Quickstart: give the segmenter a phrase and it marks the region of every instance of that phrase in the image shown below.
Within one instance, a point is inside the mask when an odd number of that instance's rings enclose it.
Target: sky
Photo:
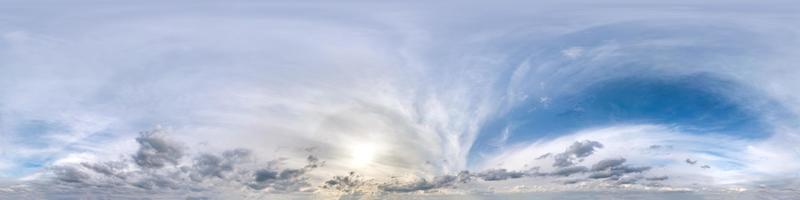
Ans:
[[[200,1],[4,0],[0,2],[0,199],[520,199],[543,198],[659,199],[800,198],[800,79],[800,13],[800,5],[791,1],[567,1],[428,2],[318,1]]]

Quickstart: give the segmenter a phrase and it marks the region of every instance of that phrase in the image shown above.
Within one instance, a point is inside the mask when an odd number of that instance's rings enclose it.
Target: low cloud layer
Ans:
[[[351,172],[345,176],[336,176],[325,182],[321,189],[333,191],[343,194],[367,194],[396,193],[432,192],[462,188],[478,182],[488,183],[502,181],[507,181],[511,179],[539,179],[551,182],[560,182],[566,184],[572,184],[594,180],[604,181],[615,184],[636,184],[642,180],[651,182],[656,181],[662,181],[670,179],[666,176],[656,176],[648,177],[643,175],[652,168],[648,166],[635,166],[624,164],[627,160],[623,158],[612,158],[600,160],[589,167],[576,165],[582,161],[574,162],[570,160],[584,159],[589,157],[599,148],[603,146],[601,142],[585,140],[587,141],[578,141],[566,147],[565,151],[552,158],[553,162],[570,162],[570,165],[559,167],[550,172],[540,172],[540,167],[533,167],[526,170],[519,171],[500,168],[484,170],[479,172],[462,171],[457,174],[437,176],[430,179],[415,177],[409,177],[403,178],[393,177],[386,181],[365,178],[356,172]],[[541,156],[535,160],[545,159],[547,157]]]
[[[245,149],[234,149],[224,151],[218,154],[210,153],[201,153],[191,156],[185,154],[186,148],[181,143],[170,140],[164,131],[160,130],[142,132],[136,140],[140,147],[130,160],[110,161],[94,163],[84,162],[77,164],[66,164],[52,167],[49,171],[53,174],[52,184],[68,186],[77,188],[88,187],[110,187],[118,189],[136,189],[160,191],[165,190],[190,191],[213,191],[219,187],[226,188],[244,187],[256,192],[276,193],[307,191],[315,190],[307,181],[306,173],[322,166],[323,162],[313,155],[309,155],[306,160],[307,164],[300,168],[284,168],[279,166],[283,160],[275,160],[267,162],[258,162],[252,155],[252,151]]]

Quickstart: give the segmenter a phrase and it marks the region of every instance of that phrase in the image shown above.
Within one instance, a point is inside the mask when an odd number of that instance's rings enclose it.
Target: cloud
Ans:
[[[567,49],[561,51],[563,55],[571,59],[575,59],[582,55],[584,49],[580,47],[571,47]]]
[[[258,190],[263,190],[265,189],[281,191],[300,191],[302,188],[310,186],[302,176],[306,172],[302,169],[286,169],[279,171],[274,171],[267,169],[262,169],[254,172],[254,180],[247,185],[251,188]]]
[[[345,176],[334,176],[332,179],[325,181],[321,188],[326,189],[337,191],[346,194],[366,193],[367,192],[366,188],[373,187],[378,187],[375,184],[368,180],[365,180],[362,176],[355,173],[355,172],[351,172]]]
[[[621,173],[640,173],[651,169],[651,167],[647,166],[640,166],[636,167],[627,165],[622,165],[624,166],[613,167],[609,170],[614,171]]]
[[[420,191],[424,191],[446,187],[449,187],[456,183],[458,177],[452,176],[438,176],[429,181],[424,178],[409,182],[393,181],[387,182],[389,183],[384,183],[379,186],[380,189],[386,192],[400,192],[402,193]]]
[[[457,189],[459,185],[467,185],[478,180],[484,182],[496,182],[511,179],[557,177],[567,177],[592,171],[604,171],[614,176],[620,176],[629,173],[640,173],[650,168],[621,165],[626,159],[606,159],[594,164],[592,170],[584,166],[573,166],[563,167],[549,173],[540,173],[538,166],[522,171],[510,170],[502,168],[484,170],[476,173],[465,171],[452,175],[441,175],[430,178],[417,177],[402,179],[395,177],[385,180],[367,179],[353,172],[345,176],[335,176],[317,186],[311,182],[307,173],[325,164],[312,154],[307,157],[305,166],[298,168],[279,167],[283,159],[274,160],[264,163],[254,162],[253,153],[247,149],[232,149],[217,153],[199,153],[193,156],[174,156],[172,160],[159,167],[151,165],[140,165],[133,156],[131,160],[108,161],[91,163],[69,164],[53,168],[55,180],[51,184],[72,187],[84,187],[80,185],[103,186],[124,190],[128,186],[150,191],[209,191],[221,186],[228,187],[244,186],[254,193],[263,192],[267,193],[306,192],[313,191],[317,188],[327,191],[334,191],[344,195],[365,194],[372,195],[386,193],[411,193],[421,191],[430,192]],[[140,149],[148,149],[148,157],[163,157],[167,151],[154,150],[153,143],[160,144],[161,149],[171,149],[182,148],[182,152],[186,151],[182,144],[169,139],[166,132],[159,132],[157,137],[153,137],[152,130],[144,133],[135,140],[148,142],[138,142]],[[589,157],[592,148],[601,144],[590,141],[572,143],[564,153],[583,158]],[[594,178],[600,172],[596,172],[589,178]],[[580,146],[589,146],[589,148],[575,148]]]
[[[550,155],[551,157],[551,153],[546,153],[544,154],[543,154],[536,158],[538,160],[544,159],[549,157]]]
[[[58,180],[61,181],[71,183],[85,183],[83,182],[90,178],[90,175],[86,173],[75,167],[69,166],[58,166],[60,167],[55,167],[51,169],[56,175]]]
[[[108,162],[92,163],[82,162],[80,165],[91,170],[95,172],[106,176],[113,177],[124,178],[123,170],[128,169],[128,163],[121,161],[106,161]]]
[[[646,180],[651,181],[662,181],[667,180],[670,178],[667,176],[656,176],[654,177],[649,177],[645,178]]]
[[[595,164],[591,166],[591,171],[602,171],[610,168],[619,166],[624,163],[627,160],[623,158],[614,158],[610,159],[606,159],[602,160]]]
[[[136,138],[136,142],[139,144],[139,149],[133,157],[135,163],[139,166],[145,168],[161,168],[168,164],[176,165],[180,159],[184,156],[183,147],[176,143],[168,140],[164,138],[162,130],[155,129],[157,130],[142,132],[139,137]]]
[[[670,145],[652,145],[648,148],[653,149],[671,149],[674,148]]]
[[[147,190],[160,191],[165,190],[194,191],[203,191],[214,190],[218,187],[237,187],[246,186],[255,192],[260,191],[269,193],[276,192],[291,192],[313,190],[305,174],[325,163],[315,156],[309,155],[306,160],[306,165],[300,168],[283,168],[278,166],[284,159],[274,160],[264,163],[255,161],[251,150],[241,148],[224,151],[218,154],[208,153],[200,153],[192,157],[191,162],[185,162],[184,149],[183,145],[168,138],[166,132],[159,130],[143,132],[141,136],[136,138],[139,148],[131,160],[108,161],[95,163],[85,162],[74,164],[69,163],[51,168],[54,180],[46,184],[54,186],[84,187],[80,185],[88,185],[102,187],[110,187],[123,190],[128,186]]]
[[[459,184],[465,184],[474,180],[473,177],[477,177],[487,181],[494,181],[505,180],[511,178],[519,178],[523,176],[523,173],[514,172],[510,173],[503,169],[497,170],[490,170],[476,174],[473,174],[467,171],[462,171],[455,175],[447,175],[435,176],[429,181],[424,178],[414,178],[410,181],[401,180],[395,177],[384,183],[378,184],[378,189],[384,192],[397,192],[402,193],[433,190],[445,188],[454,188]]]
[[[625,165],[618,165],[601,170],[591,170],[594,171],[588,178],[595,179],[601,179],[608,178],[620,180],[618,179],[626,177],[624,175],[632,173],[642,173],[651,169],[651,167],[647,166],[636,167]],[[633,181],[632,179],[627,181]],[[630,182],[626,184],[634,183]],[[630,179],[629,177],[625,179]]]
[[[509,171],[506,169],[488,169],[490,170],[483,171],[475,175],[475,176],[479,177],[484,180],[489,181],[493,181],[504,180],[509,179],[520,178],[526,175],[526,173],[525,172],[517,171]]]
[[[181,189],[181,187],[186,187],[186,184],[178,183],[174,176],[151,175],[141,178],[137,181],[130,184],[134,186],[142,189],[151,190],[162,190],[169,189],[174,190]]]
[[[596,148],[602,148],[603,146],[600,142],[585,140],[587,141],[577,141],[570,146],[563,152],[555,155],[554,157],[555,161],[553,164],[554,167],[568,167],[584,160],[581,159],[587,157],[594,153]]]
[[[268,191],[278,191],[285,192],[311,190],[310,185],[307,181],[308,178],[303,176],[308,172],[320,166],[319,159],[313,156],[309,156],[307,159],[308,163],[305,167],[297,169],[283,169],[279,171],[274,169],[268,168],[256,170],[254,173],[254,179],[246,185],[253,189],[260,190],[268,189]]]
[[[510,171],[506,169],[492,169],[486,170],[476,173],[472,173],[468,171],[462,171],[454,175],[445,175],[435,176],[430,179],[419,177],[407,177],[403,178],[393,177],[385,181],[379,181],[372,179],[366,179],[354,172],[350,172],[348,176],[334,176],[332,179],[325,181],[321,188],[338,192],[345,194],[368,194],[395,193],[408,193],[421,191],[430,192],[434,192],[443,189],[455,189],[460,185],[464,185],[478,181],[493,182],[530,177],[539,177],[547,175],[537,172],[538,168],[533,168],[526,171]]]
[[[564,167],[560,168],[555,171],[550,173],[550,175],[557,176],[568,176],[579,173],[583,173],[588,171],[590,170],[586,167],[584,166],[567,166],[569,167]]]
[[[205,153],[201,154],[193,159],[193,173],[189,176],[196,181],[201,181],[205,178],[210,177],[215,177],[223,179],[226,178],[225,174],[233,171],[236,164],[247,161],[251,155],[251,151],[247,149],[235,149],[223,152],[221,156]]]
[[[603,172],[598,172],[592,173],[588,178],[597,179],[609,178],[615,175],[611,172],[605,171]]]

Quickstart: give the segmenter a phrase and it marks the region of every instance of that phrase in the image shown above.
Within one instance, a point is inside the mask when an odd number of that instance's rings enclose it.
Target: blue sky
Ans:
[[[688,134],[722,134],[740,138],[757,140],[769,137],[772,131],[767,122],[763,122],[759,113],[735,102],[725,95],[742,89],[703,75],[691,75],[686,77],[674,78],[633,77],[599,82],[580,90],[561,95],[554,95],[526,101],[513,108],[504,116],[488,123],[473,148],[472,155],[479,155],[484,146],[501,146],[507,144],[498,144],[494,138],[503,138],[508,143],[532,141],[556,137],[582,129],[618,125],[641,124],[658,124],[670,127]]]
[[[521,194],[556,191],[579,194],[594,191],[650,192],[683,191],[704,195],[719,192],[794,192],[800,178],[800,156],[797,114],[800,110],[798,52],[800,30],[795,3],[787,1],[758,2],[731,1],[646,3],[629,1],[582,2],[526,2],[426,3],[326,2],[188,1],[127,3],[89,0],[70,3],[55,1],[7,1],[0,11],[0,194],[17,197],[95,194],[100,198],[112,191],[131,196],[144,193],[167,198],[303,197],[382,197],[386,195],[438,194],[442,195]],[[103,192],[91,188],[112,188]]]

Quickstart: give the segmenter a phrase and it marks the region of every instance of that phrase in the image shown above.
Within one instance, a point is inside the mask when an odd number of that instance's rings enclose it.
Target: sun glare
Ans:
[[[357,144],[352,147],[351,152],[351,166],[358,168],[362,168],[367,166],[373,162],[375,156],[376,148],[373,143],[360,143],[362,144]]]

